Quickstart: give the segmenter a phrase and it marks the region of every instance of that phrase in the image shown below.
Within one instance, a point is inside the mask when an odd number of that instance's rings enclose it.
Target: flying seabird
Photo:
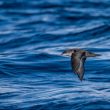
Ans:
[[[70,49],[63,52],[62,55],[69,56],[71,57],[71,64],[73,72],[78,75],[79,79],[82,81],[83,80],[84,72],[84,65],[86,58],[91,57],[101,56],[98,54],[96,54],[85,50],[79,49],[75,48],[77,49]]]

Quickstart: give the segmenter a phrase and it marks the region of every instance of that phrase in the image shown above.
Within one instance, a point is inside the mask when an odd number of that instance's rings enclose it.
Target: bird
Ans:
[[[73,48],[75,49],[71,49],[65,50],[62,54],[62,55],[71,57],[71,64],[73,72],[77,75],[80,81],[82,81],[84,76],[84,70],[85,70],[84,66],[85,62],[88,57],[93,57],[100,56],[100,54],[96,54],[92,52],[89,52],[89,51],[77,48]]]

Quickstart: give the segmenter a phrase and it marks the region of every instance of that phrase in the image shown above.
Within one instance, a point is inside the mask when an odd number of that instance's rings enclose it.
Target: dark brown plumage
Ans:
[[[78,75],[79,79],[82,81],[83,80],[84,72],[84,67],[85,61],[87,57],[91,57],[100,56],[99,54],[95,54],[91,52],[85,50],[77,49],[70,49],[65,51],[64,50],[63,55],[70,56],[71,56],[71,64],[73,72]]]

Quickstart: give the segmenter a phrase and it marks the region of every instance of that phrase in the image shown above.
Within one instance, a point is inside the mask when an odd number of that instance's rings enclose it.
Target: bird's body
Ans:
[[[73,72],[78,75],[79,79],[82,81],[83,80],[84,72],[84,67],[85,61],[87,57],[92,57],[99,56],[99,54],[95,54],[91,52],[85,50],[77,49],[70,49],[65,51],[64,50],[63,55],[70,56],[71,56],[71,64]]]

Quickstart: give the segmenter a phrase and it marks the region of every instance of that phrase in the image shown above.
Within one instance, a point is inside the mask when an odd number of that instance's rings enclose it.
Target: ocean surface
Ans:
[[[110,0],[0,0],[0,110],[110,110]],[[84,80],[81,82],[78,78],[72,71],[69,57],[60,56],[62,52],[67,49],[71,49],[72,48],[80,48],[88,50],[102,55],[95,58],[91,58],[87,59],[85,66],[85,73]]]

